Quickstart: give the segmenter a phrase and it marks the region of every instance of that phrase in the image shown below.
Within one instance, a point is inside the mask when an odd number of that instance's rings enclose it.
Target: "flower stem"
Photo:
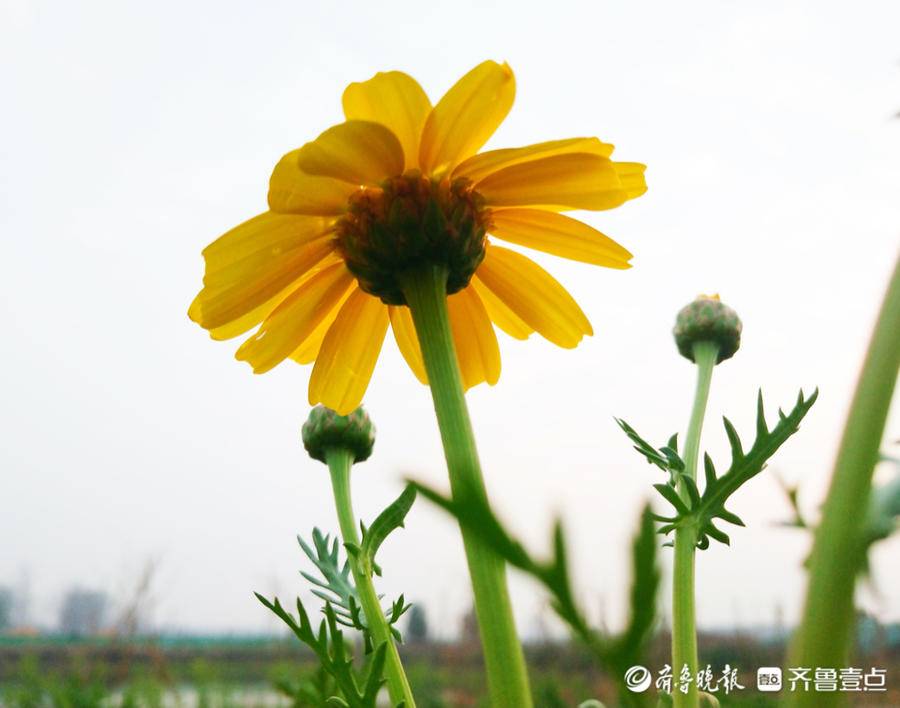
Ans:
[[[900,365],[900,260],[898,258],[869,346],[845,426],[821,520],[816,532],[809,565],[809,582],[803,617],[792,646],[791,666],[840,667],[847,665],[853,639],[855,581],[866,552],[862,537],[862,527],[871,491],[872,478]],[[821,692],[805,695],[798,691],[792,695],[791,706],[829,706],[847,703],[845,696]]]
[[[415,708],[415,702],[396,647],[369,572],[351,557],[350,567],[366,621],[376,645],[386,643],[385,676],[389,693],[393,706],[403,701],[406,708]],[[334,496],[342,537],[345,544],[361,545],[357,529],[357,520],[353,512],[350,488],[350,474],[354,454],[348,449],[332,448],[327,451],[326,460],[330,471]]]
[[[679,690],[673,691],[673,701],[675,708],[698,708],[698,692],[694,679],[697,675],[698,665],[695,607],[695,559],[697,532],[694,526],[686,526],[676,529],[674,547],[672,655],[673,676],[677,679],[684,666],[688,667],[691,677],[686,694]],[[719,346],[715,342],[701,341],[693,345],[694,360],[697,366],[697,385],[684,447],[685,474],[695,480],[699,453],[700,439],[709,393],[713,370],[717,361]],[[687,492],[681,483],[678,490],[683,499],[687,499]]]
[[[447,464],[452,494],[475,493],[487,498],[472,428],[464,396],[449,320],[446,289],[447,271],[444,266],[426,266],[407,273],[403,279],[403,291],[411,311],[428,377]],[[517,637],[507,586],[504,562],[474,533],[461,526],[462,536],[474,592],[475,606],[485,660],[491,708],[530,708],[532,702],[522,647]]]

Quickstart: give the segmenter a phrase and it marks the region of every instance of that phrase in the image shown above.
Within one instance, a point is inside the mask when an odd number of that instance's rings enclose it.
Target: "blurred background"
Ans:
[[[139,638],[106,665],[131,677],[135,668],[199,685],[232,670],[256,680],[297,649],[269,641],[284,632],[251,593],[307,598],[295,534],[337,530],[326,470],[306,456],[299,442],[309,369],[289,363],[262,377],[232,358],[239,341],[215,343],[185,315],[203,275],[201,248],[232,226],[264,210],[269,171],[281,156],[340,120],[344,85],[393,68],[415,75],[435,102],[458,77],[486,58],[508,61],[517,75],[517,103],[488,148],[587,134],[615,144],[617,159],[647,163],[648,194],[616,210],[583,218],[634,252],[634,269],[621,272],[537,257],[581,302],[596,333],[571,352],[537,338],[521,343],[501,334],[502,380],[468,395],[490,495],[505,521],[531,549],[546,548],[553,518],[565,517],[580,599],[598,625],[620,627],[627,598],[628,542],[656,475],[633,451],[612,418],[619,415],[659,444],[687,425],[694,367],[678,356],[670,334],[676,311],[699,293],[716,292],[744,318],[744,341],[738,356],[716,369],[703,446],[724,466],[729,448],[718,419],[724,413],[750,438],[756,392],[762,386],[771,416],[804,389],[820,388],[819,403],[767,471],[740,492],[732,507],[749,525],[698,557],[698,623],[732,663],[768,641],[774,653],[800,612],[809,534],[778,525],[793,517],[782,484],[798,487],[800,507],[814,520],[824,494],[849,399],[881,296],[899,247],[900,5],[890,2],[529,3],[99,2],[4,0],[0,5],[0,233],[0,308],[7,332],[0,357],[0,678],[42,674],[41,648],[66,663],[70,645],[113,637]],[[477,651],[471,649],[471,594],[457,530],[443,514],[421,500],[381,553],[380,591],[417,603],[416,657],[454,651],[477,678]],[[370,522],[411,477],[446,489],[446,475],[429,392],[414,379],[389,336],[365,401],[379,431],[374,457],[353,475],[356,511]],[[875,547],[871,576],[860,597],[867,641],[895,656],[900,644],[900,542],[895,538]],[[512,573],[512,590],[521,633],[536,648],[565,637],[537,586]],[[895,409],[886,431],[886,453],[900,436],[900,416]],[[247,659],[211,660],[202,647]],[[878,479],[897,474],[886,464]]]

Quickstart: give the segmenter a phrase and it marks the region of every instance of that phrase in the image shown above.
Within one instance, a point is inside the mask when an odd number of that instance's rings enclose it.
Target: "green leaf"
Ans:
[[[398,498],[385,509],[376,519],[368,529],[364,531],[361,548],[361,556],[371,569],[375,567],[375,556],[381,545],[391,532],[404,526],[404,521],[415,500],[416,490],[413,485],[408,484]]]
[[[693,478],[692,478],[685,475],[681,477],[681,481],[688,496],[692,508],[696,507],[700,501],[700,493]]]
[[[362,692],[362,698],[367,704],[376,705],[378,694],[381,688],[386,682],[383,676],[386,657],[386,642],[381,642],[375,649],[371,659],[369,669]]]
[[[661,581],[661,573],[658,565],[656,537],[651,507],[648,503],[642,511],[638,531],[633,540],[631,553],[632,573],[628,621],[622,634],[611,643],[608,658],[609,663],[615,668],[617,676],[623,677],[627,668],[640,663],[655,626],[657,613],[656,603]]]
[[[527,573],[543,585],[551,595],[551,606],[602,663],[618,668],[612,673],[621,682],[626,669],[641,659],[656,616],[656,599],[659,583],[653,515],[648,504],[642,513],[640,530],[635,540],[632,557],[633,569],[632,600],[628,625],[620,637],[608,637],[590,627],[584,615],[575,602],[568,566],[568,552],[562,523],[558,520],[554,525],[552,558],[548,560],[536,559],[508,533],[492,511],[483,494],[468,488],[456,489],[453,500],[419,484],[415,485],[420,494],[445,510],[473,532],[509,564]],[[620,694],[623,705],[645,705],[644,699],[622,687]]]
[[[312,591],[314,595],[338,608],[343,617],[353,619],[355,614],[351,611],[351,602],[355,602],[358,607],[360,603],[358,593],[352,581],[350,565],[348,561],[341,562],[339,551],[340,546],[337,538],[332,539],[329,534],[323,534],[317,527],[312,531],[313,549],[298,535],[297,541],[305,554],[320,572],[322,580],[302,570],[301,576],[315,586]],[[367,626],[363,623],[355,628],[365,630]],[[357,615],[361,620],[362,614]]]
[[[724,419],[724,424],[731,447],[732,460],[728,471],[716,479],[711,460],[706,456],[707,482],[699,503],[692,507],[691,514],[698,525],[698,538],[706,543],[702,548],[708,546],[707,536],[724,543],[729,543],[728,535],[712,525],[713,519],[720,518],[727,522],[743,526],[741,519],[725,509],[725,503],[740,487],[762,471],[768,461],[787,439],[797,431],[801,422],[818,398],[817,388],[808,399],[800,391],[795,407],[786,415],[779,408],[779,423],[771,430],[767,429],[761,395],[757,398],[757,436],[750,450],[745,453],[737,433],[728,419]]]
[[[352,661],[347,658],[342,631],[338,630],[336,617],[330,604],[325,605],[325,618],[320,625],[318,634],[314,633],[301,600],[297,598],[298,621],[284,609],[277,598],[273,602],[258,593],[254,593],[260,602],[288,625],[298,639],[312,649],[318,658],[322,668],[334,678],[343,695],[343,699],[335,697],[339,700],[348,700],[343,704],[353,708],[375,708],[375,703],[366,704],[362,702],[352,670]],[[333,701],[332,705],[342,705]]]
[[[653,487],[668,501],[674,506],[680,517],[686,516],[690,514],[690,511],[675,489],[670,484],[654,484]]]
[[[667,457],[643,439],[628,423],[621,419],[615,418],[617,423],[631,440],[635,443],[634,448],[636,450],[646,458],[648,462],[655,465],[664,471],[668,471],[669,467]]]
[[[762,391],[760,388],[758,392],[757,405],[756,432],[757,438],[761,438],[767,435],[769,431],[768,430],[765,415]]]
[[[739,459],[744,456],[742,445],[737,432],[733,425],[727,417],[723,417],[723,422],[731,449],[732,459]]]
[[[722,508],[716,513],[718,517],[725,521],[734,525],[743,527],[746,525],[741,518],[735,514]]]
[[[704,453],[704,468],[706,487],[708,487],[714,484],[717,478],[715,467],[712,459],[708,453]]]

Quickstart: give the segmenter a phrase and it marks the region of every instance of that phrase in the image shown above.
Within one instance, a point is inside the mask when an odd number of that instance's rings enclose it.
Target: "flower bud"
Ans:
[[[673,333],[679,352],[689,360],[694,361],[693,346],[699,342],[711,342],[718,345],[717,364],[732,357],[739,348],[742,329],[742,323],[736,312],[721,302],[718,295],[701,295],[679,311]]]
[[[359,407],[346,416],[342,416],[321,404],[312,409],[308,418],[302,427],[302,438],[305,449],[313,459],[326,463],[327,450],[341,449],[350,451],[354,457],[354,462],[362,462],[372,454],[375,438],[375,429],[368,415],[363,408]]]

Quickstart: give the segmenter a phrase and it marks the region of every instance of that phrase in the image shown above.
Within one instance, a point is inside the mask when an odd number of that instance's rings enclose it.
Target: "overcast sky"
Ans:
[[[517,75],[517,102],[489,148],[588,134],[616,144],[617,159],[646,162],[649,192],[618,210],[583,217],[634,252],[634,269],[621,272],[537,257],[580,301],[596,332],[573,352],[501,336],[502,380],[468,394],[489,492],[503,517],[533,549],[545,549],[553,516],[565,514],[580,595],[593,616],[618,624],[627,583],[627,542],[657,474],[639,459],[612,419],[619,415],[659,443],[686,425],[694,382],[694,367],[679,357],[669,335],[676,311],[700,292],[718,292],[743,318],[746,336],[739,354],[716,369],[704,445],[725,468],[727,444],[718,420],[724,411],[751,440],[756,389],[762,385],[770,412],[791,404],[799,387],[822,390],[819,402],[766,472],[739,492],[732,507],[749,525],[698,557],[698,616],[701,626],[771,623],[779,606],[789,622],[798,615],[805,578],[800,565],[810,543],[804,533],[773,526],[790,514],[774,474],[801,485],[801,504],[814,515],[824,490],[867,337],[900,242],[900,46],[897,2],[515,2],[393,3],[63,2],[4,0],[0,7],[0,306],[5,334],[0,371],[0,584],[30,583],[34,621],[52,622],[64,589],[77,583],[122,596],[148,558],[159,558],[154,619],[159,626],[249,631],[275,627],[250,592],[304,593],[295,533],[337,528],[326,470],[306,457],[299,442],[309,369],[289,363],[262,377],[232,358],[238,342],[215,343],[185,315],[204,273],[200,250],[228,228],[264,210],[268,176],[277,159],[341,119],[340,98],[345,84],[396,68],[416,76],[434,101],[461,75],[486,58],[508,61]],[[428,390],[413,379],[389,336],[365,402],[379,429],[375,455],[353,474],[357,512],[370,521],[411,476],[445,487],[446,475]],[[440,632],[452,634],[471,597],[457,530],[440,512],[421,501],[382,552],[382,591],[424,602]],[[894,539],[875,553],[879,594],[862,598],[881,618],[900,620],[900,541]],[[545,599],[530,581],[513,575],[513,593],[523,633],[535,632]],[[895,409],[887,435],[900,439],[900,417]]]

